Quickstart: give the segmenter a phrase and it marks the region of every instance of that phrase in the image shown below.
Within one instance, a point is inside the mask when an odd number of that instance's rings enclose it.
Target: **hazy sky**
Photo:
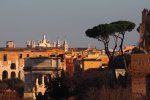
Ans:
[[[150,9],[150,0],[0,0],[0,46],[5,46],[5,44],[7,40],[14,40],[18,48],[19,47],[26,46],[25,43],[26,40],[33,40],[37,41],[37,40],[41,39],[42,35],[46,33],[47,40],[48,38],[51,42],[51,43],[57,39],[59,39],[64,40],[66,36],[69,46],[76,47],[87,47],[89,43],[89,45],[98,47],[103,48],[102,43],[101,45],[98,41],[91,38],[86,37],[85,32],[88,28],[91,28],[96,25],[105,23],[109,23],[113,21],[122,20],[128,20],[133,22],[136,23],[136,28],[130,33],[126,35],[125,41],[125,45],[133,45],[138,43],[138,34],[136,31],[136,29],[141,21],[141,11],[145,8],[146,8]]]

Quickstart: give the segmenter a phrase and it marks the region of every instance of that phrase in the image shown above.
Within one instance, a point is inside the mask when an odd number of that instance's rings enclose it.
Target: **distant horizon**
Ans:
[[[0,0],[0,47],[5,47],[7,41],[11,40],[15,42],[17,48],[18,47],[26,46],[25,43],[28,40],[32,40],[36,41],[40,39],[44,33],[50,41],[51,42],[55,41],[59,38],[60,40],[64,40],[66,38],[69,44],[69,47],[88,47],[88,45],[90,45],[97,48],[103,49],[103,44],[99,42],[95,39],[89,38],[85,35],[85,31],[88,29],[100,24],[108,23],[120,20],[128,20],[135,23],[136,25],[135,29],[131,32],[126,34],[124,44],[124,46],[129,45],[137,45],[139,40],[139,36],[137,31],[136,30],[136,29],[141,22],[142,16],[142,11],[145,7],[146,8],[150,10],[150,1],[148,0],[141,1],[141,0],[134,1],[128,0],[123,1],[117,0],[112,1],[100,0],[91,0],[93,1],[87,0],[81,0],[71,1],[67,0],[59,1],[55,1],[27,0],[23,1],[13,0],[8,1],[4,0]],[[112,47],[112,43],[111,42],[110,47]]]
[[[25,44],[21,46],[17,46],[15,41],[11,40],[6,41],[4,46],[2,47],[1,45],[0,48],[5,48],[6,47],[6,43],[9,41],[13,41],[15,44],[15,48],[26,48],[27,46],[26,42],[29,41],[34,41],[36,44],[37,47],[37,41],[42,40],[43,39],[43,35],[41,38],[42,39],[36,40],[28,40],[23,43]],[[71,48],[90,48],[88,47],[92,48],[101,49],[105,49],[103,48],[98,48],[95,46],[89,45],[89,44],[86,46],[80,46],[82,47],[78,46],[69,46],[70,49]],[[48,39],[48,42],[49,40],[51,45],[53,45],[53,42],[57,42],[57,40],[59,40],[63,43],[65,39],[67,40],[68,46],[69,44],[68,40],[65,38],[64,40],[58,39],[54,41],[50,41],[51,40],[46,37],[47,41]],[[137,46],[135,45],[125,45],[128,46]],[[44,35],[46,36],[45,33]],[[112,49],[111,47],[110,49]],[[125,47],[125,46],[124,45],[124,47]]]

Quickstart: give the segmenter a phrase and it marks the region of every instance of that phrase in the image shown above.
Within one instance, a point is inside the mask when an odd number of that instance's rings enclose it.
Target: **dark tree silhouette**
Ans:
[[[85,32],[88,37],[96,39],[104,44],[105,50],[106,53],[109,59],[109,67],[113,67],[113,62],[115,51],[119,43],[119,45],[120,51],[123,58],[124,58],[123,53],[123,44],[125,36],[125,34],[128,30],[129,32],[132,31],[133,28],[134,30],[135,24],[129,21],[115,21],[117,22],[113,22],[109,24],[101,24],[90,29],[86,30],[86,32]],[[112,53],[109,49],[110,37],[114,37],[114,43],[115,41],[113,49]],[[126,63],[124,62],[125,67],[126,69]],[[118,40],[120,39],[121,41],[119,42]]]
[[[118,32],[119,34],[118,36],[117,34],[117,39],[118,37],[121,41],[119,47],[121,52],[121,56],[123,57],[124,66],[126,70],[127,71],[128,71],[127,68],[125,57],[123,53],[123,45],[126,31],[127,32],[128,31],[129,32],[133,30],[135,26],[135,24],[129,21],[119,21],[115,22],[110,23],[115,26],[115,30],[114,28],[115,33]]]
[[[52,98],[50,100],[53,98],[55,100],[59,100],[63,98],[68,98],[68,93],[69,95],[68,90],[68,89],[65,82],[66,80],[65,73],[63,69],[61,72],[61,77],[57,76],[58,77],[52,78],[50,76],[48,87],[46,91],[46,92],[45,96],[46,94],[48,98]]]

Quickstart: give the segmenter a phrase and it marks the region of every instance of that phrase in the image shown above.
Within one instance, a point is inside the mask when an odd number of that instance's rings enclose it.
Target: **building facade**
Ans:
[[[102,66],[102,59],[100,59],[100,56],[95,54],[88,54],[86,58],[85,56],[82,60],[82,65],[81,66],[83,67],[84,71],[89,69],[96,68],[101,68]]]
[[[43,96],[47,88],[46,85],[48,85],[51,80],[49,79],[52,79],[56,77],[60,77],[61,75],[61,71],[62,67],[60,61],[62,60],[58,57],[40,57],[36,58],[32,57],[34,58],[27,58],[25,59],[24,74],[24,84],[25,82],[24,91],[24,98],[28,99],[31,98],[35,100],[37,95],[40,93],[42,93]]]
[[[132,89],[132,93],[136,95],[139,95],[146,96],[150,97],[150,54],[132,54],[131,57],[131,74],[132,78],[131,76],[132,81],[131,85]]]
[[[71,58],[65,58],[66,67],[65,71],[66,69],[66,72],[67,76],[72,77],[73,77],[74,71],[74,58],[70,57]]]
[[[36,57],[50,57],[51,55],[55,55],[64,54],[64,50],[58,49],[37,49],[21,48],[0,48],[0,80],[4,79],[13,78],[19,78],[23,80],[24,78],[23,73],[24,75],[23,67],[24,69],[24,60],[25,58]]]
[[[38,41],[38,47],[51,47],[50,41],[46,39],[46,36],[44,35],[42,40]]]
[[[53,42],[53,43],[52,45],[48,39],[46,39],[46,34],[45,36],[44,34],[42,39],[37,41],[37,43],[34,41],[29,41],[29,40],[26,42],[27,48],[53,48],[51,49],[56,48],[57,48],[65,50],[65,52],[67,52],[69,47],[68,44],[67,39],[66,41],[65,39],[63,44],[62,41],[58,40]]]
[[[101,52],[103,51],[101,50],[97,50],[93,49],[95,50],[86,50],[77,52],[73,52],[65,54],[65,62],[64,62],[66,67],[65,68],[67,69],[65,69],[68,75],[71,77],[78,71],[84,72],[85,71],[89,69],[95,69],[104,68],[108,66],[109,59],[108,58],[106,54]]]

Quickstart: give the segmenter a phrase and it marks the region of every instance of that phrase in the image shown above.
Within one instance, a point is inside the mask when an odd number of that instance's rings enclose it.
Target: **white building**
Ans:
[[[50,41],[46,39],[46,36],[44,35],[42,40],[38,41],[38,47],[51,47]]]
[[[53,43],[53,47],[56,47],[56,42],[54,41]]]
[[[61,41],[59,40],[58,39],[56,43],[56,47],[58,47],[58,48],[62,46],[61,43]]]
[[[66,53],[68,51],[68,47],[69,47],[66,39],[65,41],[64,39],[63,48],[65,51]]]
[[[7,41],[6,43],[6,47],[9,48],[15,48],[15,44],[14,41]]]
[[[36,45],[36,42],[32,41],[27,41],[26,43],[27,47],[31,48],[40,47],[48,47],[61,48],[65,50],[66,53],[68,50],[68,45],[67,40],[64,40],[63,44],[62,41],[58,40],[53,42],[53,44],[51,45],[49,40],[47,40],[45,35],[43,35],[43,39],[38,41]]]

